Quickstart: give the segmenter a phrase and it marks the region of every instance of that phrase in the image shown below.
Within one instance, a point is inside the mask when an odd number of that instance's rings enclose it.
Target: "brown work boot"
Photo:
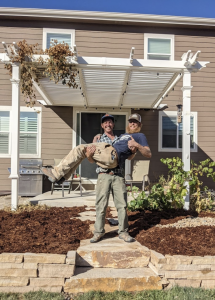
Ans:
[[[119,234],[119,238],[124,240],[126,242],[130,242],[128,243],[133,242],[136,240],[130,236],[128,232],[123,232]]]
[[[94,233],[94,236],[90,239],[90,243],[95,243],[102,239],[102,237],[106,234],[104,233]]]
[[[43,167],[41,168],[40,169],[44,175],[46,175],[51,182],[54,183],[57,181],[57,180],[53,173],[52,172],[51,168]]]

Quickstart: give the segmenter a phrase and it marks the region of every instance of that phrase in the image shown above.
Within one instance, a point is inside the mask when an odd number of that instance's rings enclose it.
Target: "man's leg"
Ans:
[[[105,224],[105,217],[109,199],[110,191],[111,193],[112,183],[112,176],[108,174],[99,174],[96,189],[96,221],[94,225],[95,229],[94,233],[94,237],[92,238],[91,242],[96,242],[101,239],[105,232],[104,228]]]
[[[129,236],[128,231],[129,226],[128,223],[128,218],[126,209],[127,207],[127,193],[124,178],[120,175],[113,175],[113,181],[112,185],[113,191],[113,197],[114,203],[118,213],[119,231],[118,229],[119,237],[120,238],[127,242],[131,242],[135,240],[133,238]]]

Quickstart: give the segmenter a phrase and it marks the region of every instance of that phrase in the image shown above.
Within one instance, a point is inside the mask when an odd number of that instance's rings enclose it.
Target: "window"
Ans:
[[[180,123],[177,122],[177,112],[159,112],[159,151],[162,152],[181,152],[182,150],[182,143],[183,123],[183,114],[182,117],[182,122]],[[197,115],[196,111],[191,113],[190,122],[190,135],[191,151],[193,152],[197,152]]]
[[[151,34],[150,34],[144,34],[144,55],[145,59],[152,60],[174,60],[174,35]]]
[[[20,157],[30,157],[32,158],[41,156],[41,108],[32,109],[25,107],[20,107]],[[11,134],[10,123],[12,122],[11,117],[11,113],[12,107],[0,107],[0,157],[10,157],[11,153],[10,147],[11,141]]]
[[[75,30],[65,29],[54,29],[44,28],[43,31],[43,47],[44,51],[47,47],[47,49],[51,46],[51,42],[54,40],[57,40],[59,44],[60,43],[67,43],[71,48],[74,46],[75,42]]]

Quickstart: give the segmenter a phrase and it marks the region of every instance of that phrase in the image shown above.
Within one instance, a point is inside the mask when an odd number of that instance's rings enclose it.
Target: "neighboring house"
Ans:
[[[210,19],[146,15],[115,13],[108,13],[76,11],[0,8],[0,41],[5,41],[7,44],[25,39],[29,43],[38,43],[40,47],[44,49],[50,46],[50,40],[55,39],[66,42],[72,47],[76,44],[78,56],[95,57],[128,58],[132,47],[135,47],[134,59],[180,61],[182,54],[191,49],[194,53],[201,49],[200,60],[211,62],[200,72],[192,74],[191,127],[191,159],[198,161],[208,158],[215,160],[215,70],[215,35],[214,31],[215,19]],[[182,147],[182,124],[177,123],[177,105],[182,103],[182,80],[180,80],[163,101],[169,107],[163,111],[149,108],[144,102],[143,107],[134,97],[125,99],[125,106],[116,106],[110,91],[114,92],[114,75],[110,74],[111,84],[108,88],[105,95],[95,94],[87,108],[82,96],[78,98],[69,96],[70,90],[56,93],[48,81],[43,83],[53,100],[52,105],[41,105],[48,102],[37,92],[37,98],[42,104],[37,102],[34,109],[27,108],[22,98],[21,105],[20,128],[21,132],[20,143],[20,158],[41,158],[44,165],[52,165],[54,158],[62,158],[77,144],[85,142],[91,142],[93,136],[101,131],[100,125],[101,115],[108,112],[116,116],[116,134],[124,133],[126,126],[126,119],[130,113],[137,112],[142,116],[143,126],[142,131],[147,137],[152,153],[150,169],[150,178],[155,181],[159,175],[167,173],[167,168],[160,162],[160,158],[177,156],[181,157]],[[0,65],[0,190],[11,190],[11,181],[7,170],[10,165],[11,143],[10,134],[11,114],[11,88],[10,77],[1,62]],[[95,167],[84,161],[79,172],[96,184]],[[205,179],[205,183],[211,188],[215,186],[211,180]],[[150,89],[150,79],[146,87],[144,97],[147,98],[147,93]],[[143,159],[140,154],[134,159]],[[0,52],[5,51],[0,44]],[[161,74],[155,73],[158,78]]]

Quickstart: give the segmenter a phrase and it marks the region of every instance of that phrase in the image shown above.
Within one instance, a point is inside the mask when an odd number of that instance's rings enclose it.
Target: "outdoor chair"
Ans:
[[[51,194],[53,194],[53,191],[60,188],[62,189],[62,197],[64,197],[64,188],[67,187],[68,187],[68,193],[69,195],[72,188],[72,184],[75,183],[75,184],[77,183],[78,185],[74,191],[76,191],[79,187],[80,189],[80,193],[82,198],[82,191],[86,191],[85,190],[82,185],[82,180],[81,175],[78,177],[74,176],[77,174],[75,173],[73,174],[72,174],[71,178],[67,180],[65,180],[62,184],[52,183],[51,190]],[[56,159],[55,157],[54,162],[54,164],[55,166],[59,164],[61,160],[62,159]]]
[[[148,160],[134,160],[133,169],[132,174],[126,174],[125,177],[125,183],[130,185],[132,190],[132,185],[135,183],[141,183],[142,185],[142,191],[144,191],[145,187],[145,182],[147,181],[150,186],[149,174],[148,176],[149,171],[149,167],[150,161]]]

